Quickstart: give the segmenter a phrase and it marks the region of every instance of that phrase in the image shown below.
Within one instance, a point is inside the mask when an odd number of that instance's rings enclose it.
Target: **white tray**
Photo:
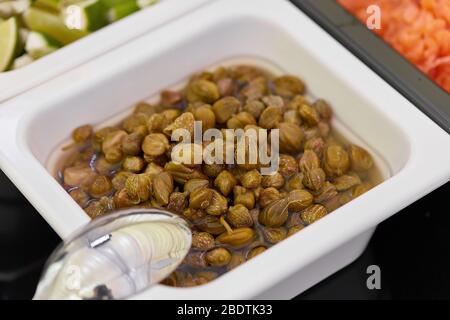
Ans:
[[[119,21],[97,31],[90,35],[60,49],[53,53],[34,62],[26,67],[16,70],[0,73],[0,103],[73,68],[136,37],[154,29],[198,7],[214,0],[160,0],[160,3],[135,13]]]
[[[307,17],[288,2],[280,0],[218,0],[127,44],[7,103],[0,110],[0,166],[60,236],[64,238],[89,220],[87,216],[49,173],[46,167],[50,156],[56,147],[69,136],[73,128],[86,122],[100,123],[127,110],[134,102],[148,97],[201,69],[232,57],[255,56],[274,62],[281,68],[304,79],[311,94],[332,102],[336,117],[336,125],[343,124],[342,129],[349,139],[361,141],[380,157],[390,171],[390,178],[373,189],[259,256],[208,284],[193,288],[174,288],[158,285],[138,295],[137,299],[206,299],[289,298],[303,291],[353,261],[365,248],[377,224],[446,182],[450,179],[450,136],[412,105],[397,92]]]

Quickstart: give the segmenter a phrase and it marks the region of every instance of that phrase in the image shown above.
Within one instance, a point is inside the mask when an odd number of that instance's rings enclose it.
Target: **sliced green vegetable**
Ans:
[[[38,59],[59,49],[61,47],[57,41],[46,35],[38,32],[32,31],[28,36],[26,44],[25,49],[29,56],[34,59]]]
[[[123,18],[139,10],[140,9],[136,3],[136,0],[127,0],[109,9],[107,17],[109,22],[114,22]]]
[[[59,12],[59,7],[61,0],[36,0],[33,4],[33,6],[45,9],[54,11],[55,12]]]
[[[63,44],[68,44],[85,36],[90,33],[89,32],[67,28],[60,16],[38,8],[31,7],[24,13],[23,18],[26,24],[31,30],[43,33],[48,35],[52,37],[58,41]]]
[[[0,72],[7,70],[11,64],[17,52],[19,45],[19,29],[18,24],[16,19],[14,17],[0,23]]]

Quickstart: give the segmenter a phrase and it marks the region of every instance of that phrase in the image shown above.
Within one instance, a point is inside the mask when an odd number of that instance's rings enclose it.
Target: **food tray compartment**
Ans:
[[[450,151],[442,146],[450,144],[450,137],[441,129],[307,17],[286,1],[258,0],[219,0],[127,44],[7,103],[0,111],[0,125],[5,129],[0,138],[0,166],[63,239],[90,219],[70,197],[47,169],[50,156],[64,139],[68,138],[73,128],[84,123],[98,124],[127,111],[132,104],[153,95],[185,78],[192,73],[225,60],[238,57],[253,57],[276,64],[280,69],[299,76],[307,83],[309,94],[331,101],[339,129],[351,141],[358,141],[371,150],[388,168],[390,178],[373,189],[324,218],[236,269],[205,285],[193,288],[173,288],[159,285],[141,294],[136,298],[155,299],[178,298],[286,298],[296,295],[349,263],[361,253],[378,223],[444,183],[450,178]],[[33,114],[26,114],[27,108],[33,102],[34,108]],[[158,43],[158,47],[150,47],[147,43]]]
[[[337,3],[337,0],[292,0],[296,5],[348,49],[382,77],[417,107],[450,134],[450,95],[441,88],[382,39],[375,34]]]
[[[133,14],[119,21],[105,27],[40,59],[20,69],[0,73],[0,103],[16,95],[21,93],[83,63],[128,41],[178,17],[198,7],[214,0],[191,0],[187,1],[173,0],[160,0],[160,2]]]

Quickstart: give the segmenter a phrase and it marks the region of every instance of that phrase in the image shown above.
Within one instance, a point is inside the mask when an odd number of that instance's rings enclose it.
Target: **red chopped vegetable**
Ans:
[[[381,29],[374,31],[445,90],[450,93],[450,0],[337,0],[341,5],[351,12],[360,20],[365,23],[370,15],[366,9],[371,5],[378,5],[381,10]]]

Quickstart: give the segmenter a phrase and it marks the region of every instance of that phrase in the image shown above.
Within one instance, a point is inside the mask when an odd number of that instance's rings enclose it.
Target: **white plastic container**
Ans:
[[[126,42],[158,27],[206,3],[215,0],[160,0],[160,3],[135,13],[119,21],[97,31],[90,35],[62,48],[51,54],[38,60],[23,68],[12,71],[0,73],[0,103],[12,97],[46,81],[83,63]]]
[[[373,189],[248,262],[208,284],[193,288],[173,288],[159,285],[139,295],[139,299],[188,299],[291,298],[353,261],[365,248],[377,224],[449,180],[450,176],[450,136],[412,105],[398,93],[303,14],[285,0],[218,0],[129,43],[7,103],[0,110],[0,166],[60,236],[64,238],[89,219],[47,170],[49,158],[56,147],[69,136],[73,128],[84,123],[100,123],[126,111],[134,103],[178,82],[194,72],[232,57],[253,56],[273,62],[280,68],[303,78],[307,84],[309,93],[332,102],[336,118],[335,123],[348,138],[368,146],[378,157],[380,163],[385,163],[391,177]]]

